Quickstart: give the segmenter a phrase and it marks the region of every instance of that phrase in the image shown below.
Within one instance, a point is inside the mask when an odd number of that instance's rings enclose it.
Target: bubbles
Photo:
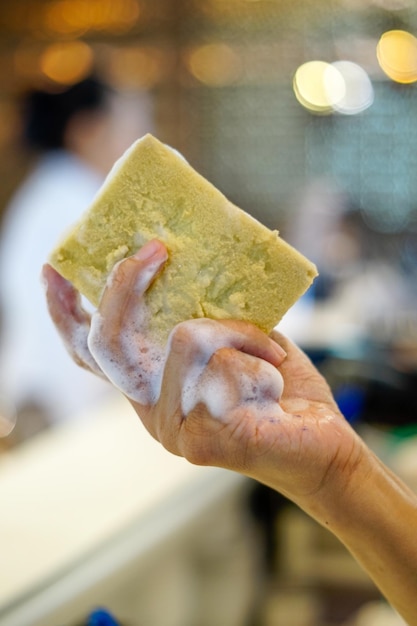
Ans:
[[[227,418],[228,413],[236,409],[254,409],[256,416],[267,416],[276,418],[283,412],[278,403],[283,391],[284,381],[277,368],[267,362],[240,351],[241,338],[238,332],[227,329],[210,320],[204,319],[187,321],[182,327],[187,329],[189,343],[194,343],[195,351],[194,358],[183,373],[181,408],[184,415],[188,415],[199,404],[205,405],[213,417],[221,421]],[[223,348],[234,348],[236,368],[225,374],[225,370],[221,368],[211,370],[208,366],[214,354]],[[172,332],[168,346],[168,354],[172,347],[172,343],[175,339],[175,331]],[[245,368],[238,367],[242,360],[246,361]]]

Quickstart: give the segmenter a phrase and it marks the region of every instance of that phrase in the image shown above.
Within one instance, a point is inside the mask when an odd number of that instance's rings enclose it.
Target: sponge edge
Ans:
[[[154,238],[160,239],[168,249],[169,259],[163,271],[145,294],[150,317],[150,330],[165,340],[175,324],[188,319],[202,317],[221,319],[234,318],[252,322],[268,334],[293,304],[309,287],[317,274],[316,267],[280,237],[226,199],[224,195],[192,168],[178,153],[148,134],[135,142],[114,166],[89,209],[50,255],[50,264],[68,280],[94,305],[98,305],[108,276],[116,262],[134,253],[145,243]]]

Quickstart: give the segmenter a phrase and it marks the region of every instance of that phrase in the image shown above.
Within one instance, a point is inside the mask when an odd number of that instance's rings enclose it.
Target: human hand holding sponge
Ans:
[[[282,316],[310,285],[317,271],[311,263],[277,236],[226,200],[222,194],[196,173],[180,156],[149,135],[136,142],[111,173],[90,209],[51,255],[51,264],[44,267],[49,311],[75,362],[112,381],[128,398],[147,429],[167,450],[200,465],[213,465],[237,471],[270,486],[292,500],[342,541],[409,625],[417,626],[416,587],[417,583],[416,496],[376,457],[342,416],[325,380],[299,348],[274,330]],[[79,291],[98,307],[91,317],[81,306]]]

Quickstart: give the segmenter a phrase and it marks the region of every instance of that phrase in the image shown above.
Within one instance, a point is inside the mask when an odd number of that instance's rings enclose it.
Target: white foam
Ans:
[[[268,364],[263,361],[261,376],[265,379],[261,386],[256,384],[251,376],[243,375],[233,380],[233,384],[222,375],[212,374],[206,378],[203,374],[197,382],[192,381],[192,387],[186,382],[182,399],[182,411],[186,415],[190,412],[199,404],[205,405],[212,416],[220,420],[225,419],[229,413],[238,409],[254,409],[258,417],[263,417],[275,418],[282,413],[279,403],[283,387],[282,378],[274,367],[269,371]]]
[[[146,320],[144,315],[126,325],[123,332],[119,333],[116,344],[109,344],[102,330],[105,322],[97,311],[92,318],[91,327],[88,344],[90,350],[98,364],[109,379],[119,390],[132,400],[145,405],[152,405],[156,403],[160,395],[161,383],[165,360],[164,349],[144,335],[142,328],[146,328]]]
[[[226,378],[224,374],[206,373],[207,366],[214,353],[222,348],[236,348],[237,334],[206,319],[187,321],[187,330],[193,343],[197,348],[193,361],[190,365],[184,377],[182,386],[181,409],[185,417],[200,403],[205,405],[213,417],[220,419],[229,411],[240,406],[255,405],[261,409],[265,409],[267,405],[276,405],[281,397],[283,389],[283,381],[282,377],[276,368],[267,362],[249,355],[245,358],[256,360],[256,374],[249,375],[242,372],[238,377],[233,373],[230,378]],[[168,347],[169,352],[172,339],[172,335]]]
[[[170,335],[166,348],[160,345],[144,331],[148,325],[145,311],[138,306],[135,319],[127,321],[122,332],[117,337],[116,344],[108,343],[103,330],[104,320],[98,312],[93,315],[89,340],[89,347],[97,362],[113,384],[132,400],[145,405],[155,405],[160,398],[163,375],[168,357],[176,358],[171,352],[179,347],[174,345],[179,332],[184,342],[182,359],[190,362],[181,375],[181,411],[185,417],[201,402],[214,418],[221,420],[231,411],[239,408],[254,409],[256,416],[274,418],[281,414],[279,402],[283,389],[283,378],[272,364],[247,354],[244,358],[252,360],[251,374],[232,371],[229,376],[211,371],[207,367],[212,356],[221,348],[235,348],[240,342],[240,334],[207,319],[191,320],[178,325]]]
[[[151,405],[156,403],[160,394],[162,377],[165,361],[165,350],[152,337],[147,330],[149,326],[149,319],[146,310],[143,306],[139,306],[140,300],[154,278],[161,264],[160,260],[147,263],[141,270],[135,282],[131,287],[130,293],[137,296],[138,306],[128,308],[123,314],[123,328],[118,332],[116,337],[108,338],[106,331],[106,323],[99,311],[95,312],[92,317],[88,345],[90,351],[103,371],[112,383],[121,391],[130,398],[142,404]],[[115,269],[124,261],[120,261],[109,276],[107,280],[107,289],[112,288],[117,290],[116,280],[120,280],[119,274]]]

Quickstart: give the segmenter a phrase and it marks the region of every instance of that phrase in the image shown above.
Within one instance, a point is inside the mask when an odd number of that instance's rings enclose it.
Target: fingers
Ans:
[[[136,406],[135,407],[143,423],[152,436],[171,452],[187,458],[190,462],[200,464],[217,464],[232,433],[244,443],[246,437],[251,437],[260,421],[277,422],[283,414],[279,404],[283,384],[281,375],[274,366],[263,360],[232,348],[220,348],[214,352],[206,364],[190,363],[188,371],[171,353],[164,373],[163,392],[156,406],[152,409]],[[224,428],[230,428],[229,435],[220,435]],[[228,463],[225,457],[219,464]]]
[[[66,332],[67,327],[74,321],[78,323],[89,323],[89,316],[80,306],[79,294],[72,285],[57,272],[49,264],[45,264],[42,270],[42,277],[44,280],[47,302],[50,315],[60,331]]]
[[[267,335],[257,327],[250,323],[236,320],[220,320],[219,324],[230,331],[232,334],[230,338],[232,347],[242,352],[266,361],[277,367],[281,366],[287,355],[285,349],[278,343],[274,341]]]
[[[103,373],[89,351],[87,343],[90,326],[90,315],[82,308],[80,296],[74,287],[49,265],[45,264],[42,270],[42,276],[45,286],[46,296],[49,313],[68,351],[75,362],[82,367],[104,378]]]
[[[280,372],[268,362],[246,353],[230,348],[222,348],[215,352],[197,382],[192,389],[191,395],[187,396],[187,386],[184,387],[182,400],[184,408],[188,414],[200,403],[205,405],[213,417],[221,421],[227,421],[227,415],[237,410],[245,411],[256,408],[258,420],[267,414],[271,417],[276,414],[275,407],[277,407],[283,390],[283,381]],[[271,413],[271,405],[275,406]]]
[[[282,377],[276,368],[266,361],[236,350],[225,348],[214,353],[203,373],[194,391],[193,400],[188,416],[181,424],[182,432],[197,438],[199,444],[187,447],[178,449],[191,463],[217,465],[240,471],[246,467],[251,455],[250,449],[260,444],[264,425],[276,424],[280,423],[284,415],[279,403],[283,385]]]
[[[279,343],[269,337],[254,325],[246,322],[235,320],[213,320],[206,318],[185,321],[177,325],[171,333],[168,344],[168,348],[174,356],[185,361],[185,354],[190,360],[195,359],[201,362],[208,362],[214,352],[221,348],[228,347],[267,361],[276,367],[280,366],[286,357],[286,353]]]
[[[126,321],[132,319],[132,314],[137,320],[140,315],[138,305],[142,297],[168,258],[167,250],[163,244],[157,240],[152,240],[146,244],[134,255],[119,262],[112,271],[102,297],[99,308],[100,317],[102,321],[101,332],[110,341],[116,339],[120,334],[121,329],[126,325]]]
[[[275,343],[257,328],[247,323],[232,321],[216,321],[204,318],[184,322],[176,326],[169,338],[166,355],[166,363],[162,384],[166,406],[179,406],[182,415],[187,416],[200,401],[208,407],[215,418],[221,419],[230,408],[240,402],[247,402],[251,398],[261,404],[263,398],[269,401],[272,396],[276,402],[282,394],[282,380],[277,368],[285,357],[285,352]],[[225,361],[219,357],[221,353],[229,355],[228,361],[230,369],[225,369],[222,365]],[[216,376],[216,363],[220,364]]]
[[[163,244],[157,240],[152,240],[146,244],[133,256],[123,260],[116,265],[110,276],[97,312],[93,316],[88,342],[89,348],[95,359],[112,383],[130,399],[142,405],[155,404],[160,391],[160,384],[163,368],[164,347],[155,342],[148,332],[148,320],[146,307],[142,305],[142,297],[168,258],[167,250]]]
[[[282,363],[280,367],[280,371],[283,377],[285,384],[282,402],[283,407],[290,398],[293,401],[297,399],[325,404],[338,412],[337,406],[334,400],[333,395],[326,381],[305,353],[287,337],[277,331],[271,332],[271,339],[280,344],[287,353],[287,357]]]

